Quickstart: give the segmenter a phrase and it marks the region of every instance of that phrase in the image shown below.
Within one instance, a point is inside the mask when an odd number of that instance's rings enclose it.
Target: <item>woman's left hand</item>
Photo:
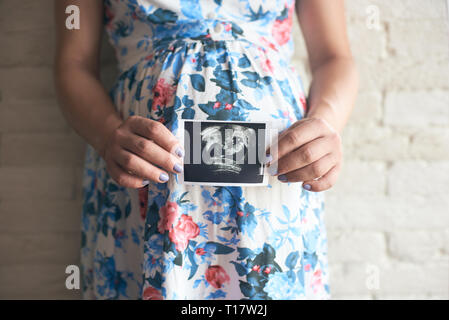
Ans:
[[[331,188],[336,182],[342,163],[342,147],[341,138],[338,132],[331,127],[328,122],[320,118],[306,118],[298,121],[284,131],[279,135],[277,155],[273,154],[275,160],[271,162],[268,171],[271,175],[276,175],[281,182],[297,182],[302,181],[304,189],[317,192]]]

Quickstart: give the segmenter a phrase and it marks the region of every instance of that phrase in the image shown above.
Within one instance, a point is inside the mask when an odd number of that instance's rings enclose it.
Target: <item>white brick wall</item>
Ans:
[[[449,29],[445,0],[346,0],[347,18],[353,50],[360,71],[361,88],[354,112],[343,134],[345,155],[344,167],[337,185],[327,193],[326,222],[328,227],[332,293],[334,298],[350,299],[449,298]],[[64,286],[66,265],[78,263],[79,230],[81,202],[82,142],[65,123],[56,105],[51,72],[53,40],[52,0],[2,0],[0,4],[0,189],[0,298],[79,298],[79,292],[67,291]],[[307,85],[310,78],[303,41],[297,26],[295,32],[297,50],[293,60],[297,70],[301,72]],[[114,71],[111,51],[108,47],[103,54],[103,77],[106,84],[112,83]],[[367,8],[379,8],[379,30],[367,28]],[[369,280],[378,275],[379,288],[369,287]]]
[[[345,166],[337,186],[327,194],[327,220],[331,269],[331,286],[335,298],[397,299],[431,298],[449,299],[449,195],[449,35],[446,1],[389,1],[347,0],[349,32],[361,77],[361,88],[354,112],[344,133]],[[368,6],[377,6],[380,14],[380,30],[370,30],[366,24]],[[379,290],[368,289],[369,265],[377,266],[379,270]],[[298,50],[304,50],[302,41],[298,41]]]

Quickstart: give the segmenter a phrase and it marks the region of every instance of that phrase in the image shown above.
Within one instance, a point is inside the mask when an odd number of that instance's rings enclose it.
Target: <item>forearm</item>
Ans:
[[[312,73],[312,82],[309,94],[309,108],[306,116],[309,117],[321,118],[325,120],[337,131],[341,132],[349,117],[355,101],[358,84],[358,78],[354,61],[350,58],[332,58],[317,67]]]
[[[67,64],[56,67],[55,72],[56,87],[58,93],[59,103],[64,115],[70,126],[103,156],[106,138],[123,122],[115,108],[112,101],[95,73],[78,63]]]

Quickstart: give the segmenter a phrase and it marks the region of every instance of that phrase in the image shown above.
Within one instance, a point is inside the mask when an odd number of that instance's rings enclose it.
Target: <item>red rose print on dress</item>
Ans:
[[[292,16],[293,18],[293,6],[291,6],[288,10],[288,17],[282,20],[275,20],[272,30],[272,34],[276,42],[281,46],[287,43],[290,39],[293,21]]]
[[[160,218],[158,224],[158,230],[162,235],[166,230],[170,230],[177,219],[179,215],[178,209],[178,205],[176,202],[172,202],[168,201],[164,206],[160,208],[159,212]]]
[[[160,78],[156,84],[153,89],[153,97],[152,108],[153,110],[157,110],[159,106],[159,108],[165,107],[170,101],[172,98],[176,87],[168,83],[166,83],[164,78]]]
[[[218,265],[211,265],[213,266],[209,266],[207,270],[206,269],[205,277],[208,283],[214,287],[214,288],[218,289],[222,287],[224,283],[228,283],[230,282],[230,278],[229,276],[224,269],[224,268]]]
[[[176,246],[176,250],[180,251],[184,251],[187,247],[190,239],[196,238],[200,232],[198,225],[194,222],[190,216],[183,214],[179,220],[176,226],[169,230],[169,238]]]
[[[143,300],[163,300],[163,298],[159,290],[156,289],[152,287],[147,287],[144,291],[143,296]]]
[[[261,64],[263,71],[268,73],[272,73],[274,72],[274,68],[272,63],[270,59],[265,55],[264,51],[260,49],[261,53]]]

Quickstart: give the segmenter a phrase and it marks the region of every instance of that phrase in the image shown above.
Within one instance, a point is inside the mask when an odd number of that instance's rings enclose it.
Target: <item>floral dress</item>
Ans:
[[[130,189],[119,186],[109,175],[104,160],[88,145],[85,163],[81,255],[84,299],[329,299],[326,229],[324,224],[323,194],[303,190],[300,183],[282,183],[270,176],[268,186],[238,187],[188,185],[180,184],[172,174],[168,183],[153,183],[141,189]],[[295,0],[104,0],[104,26],[119,62],[120,73],[110,94],[123,120],[132,115],[139,115],[161,122],[174,132],[178,129],[178,119],[261,121],[282,119],[290,125],[304,116],[307,107],[301,80],[289,62],[294,48],[291,36]]]

